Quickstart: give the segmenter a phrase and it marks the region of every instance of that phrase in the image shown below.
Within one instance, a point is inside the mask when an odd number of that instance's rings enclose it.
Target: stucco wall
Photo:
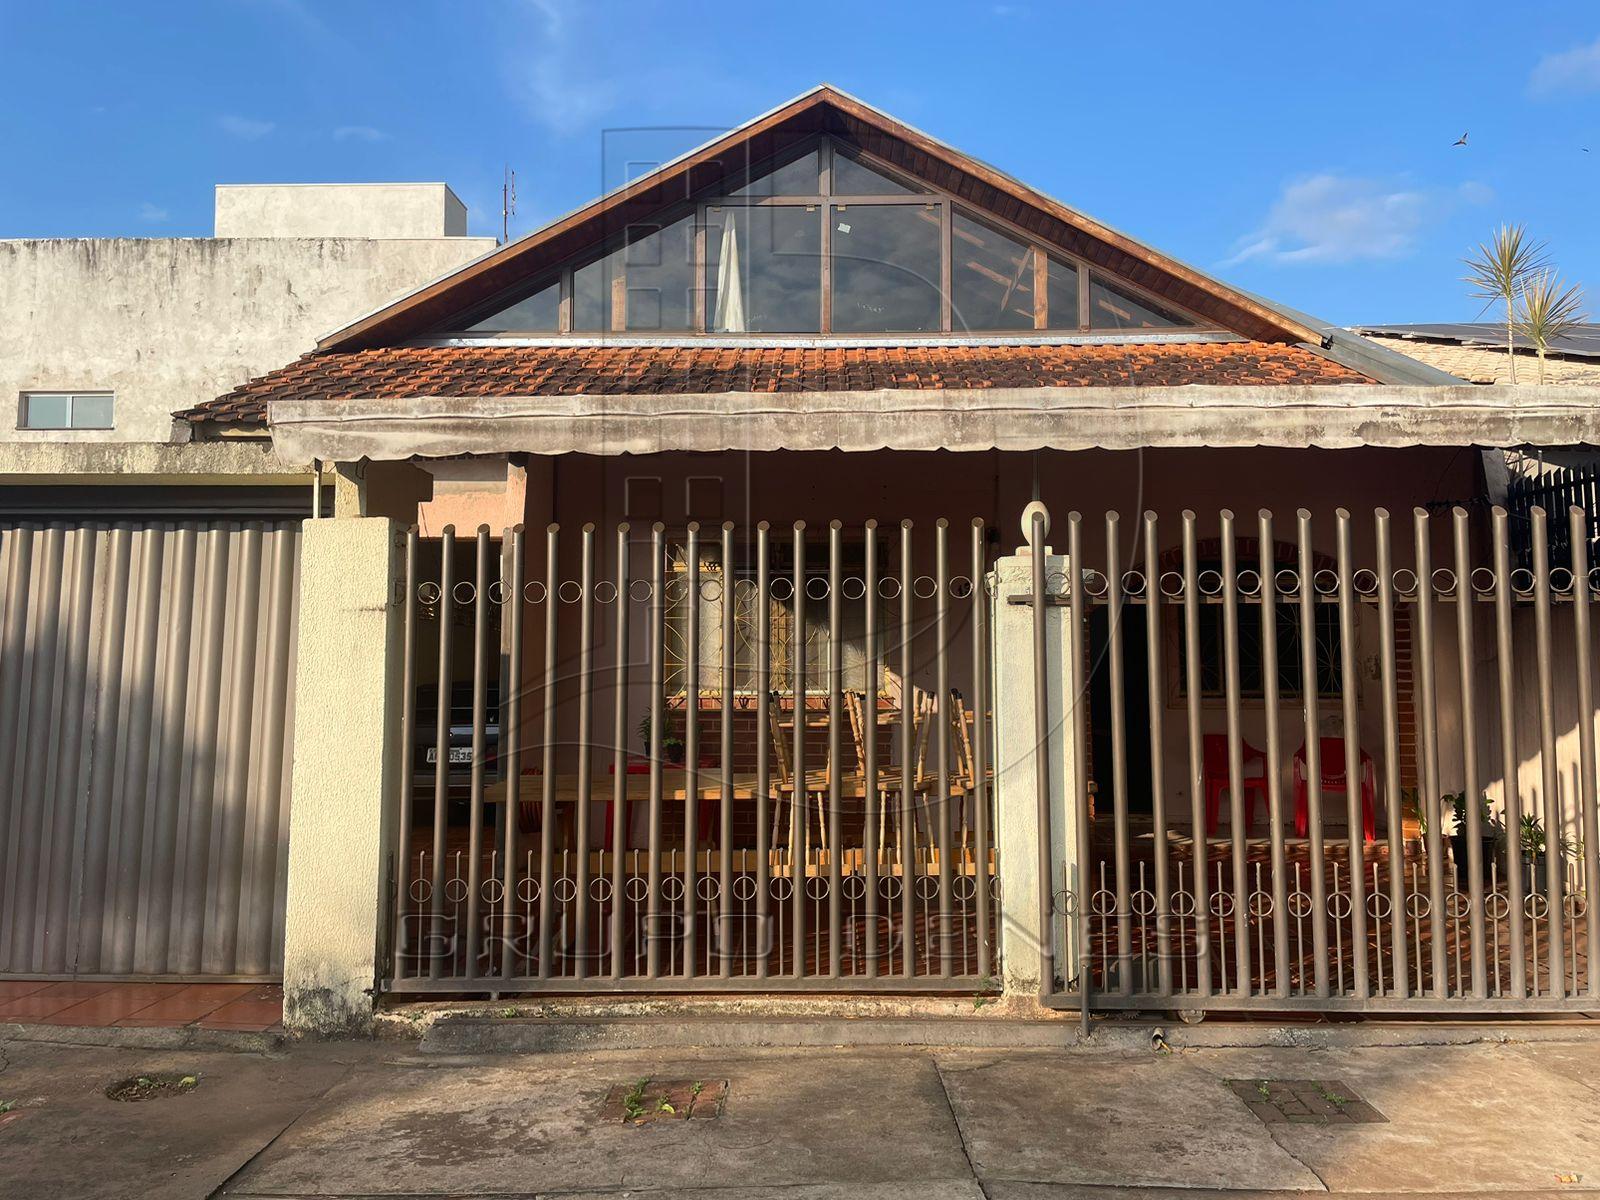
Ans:
[[[444,183],[335,184],[225,184],[216,186],[214,235],[218,238],[265,237],[433,238],[465,235],[467,209]]]
[[[170,412],[210,399],[311,349],[318,337],[491,249],[492,238],[441,237],[393,240],[334,238],[0,240],[0,326],[6,330],[0,361],[0,442],[167,441],[187,436],[187,429],[175,428]],[[18,430],[21,392],[36,390],[111,390],[116,393],[115,428],[108,431]]]

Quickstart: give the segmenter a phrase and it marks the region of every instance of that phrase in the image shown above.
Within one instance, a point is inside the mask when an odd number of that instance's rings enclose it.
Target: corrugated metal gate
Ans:
[[[1,975],[271,978],[281,972],[300,522],[293,520],[74,520],[0,520],[0,971]]]

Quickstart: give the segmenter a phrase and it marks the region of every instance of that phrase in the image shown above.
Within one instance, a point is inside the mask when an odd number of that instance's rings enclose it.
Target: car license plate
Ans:
[[[449,764],[470,764],[472,760],[472,749],[469,745],[464,747],[450,747],[448,755]],[[430,764],[435,764],[438,760],[437,747],[429,747],[426,751],[425,761]]]

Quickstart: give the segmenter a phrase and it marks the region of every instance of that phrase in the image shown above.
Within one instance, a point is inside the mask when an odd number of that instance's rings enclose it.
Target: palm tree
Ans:
[[[1471,295],[1486,300],[1484,311],[1496,303],[1504,305],[1511,384],[1516,384],[1516,365],[1514,344],[1515,310],[1524,284],[1534,275],[1546,268],[1545,242],[1531,242],[1523,225],[1502,225],[1486,243],[1481,243],[1475,252],[1463,260],[1469,271],[1464,281],[1472,287]]]
[[[1550,270],[1545,270],[1525,281],[1520,290],[1515,327],[1537,349],[1538,365],[1538,384],[1545,383],[1546,352],[1549,344],[1568,333],[1588,319],[1582,308],[1583,294],[1580,285],[1565,286],[1563,281]]]

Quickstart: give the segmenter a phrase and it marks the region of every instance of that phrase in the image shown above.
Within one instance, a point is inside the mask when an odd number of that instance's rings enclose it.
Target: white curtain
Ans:
[[[713,321],[714,332],[746,332],[746,320],[734,213],[728,212],[721,243],[718,269],[716,310]]]

